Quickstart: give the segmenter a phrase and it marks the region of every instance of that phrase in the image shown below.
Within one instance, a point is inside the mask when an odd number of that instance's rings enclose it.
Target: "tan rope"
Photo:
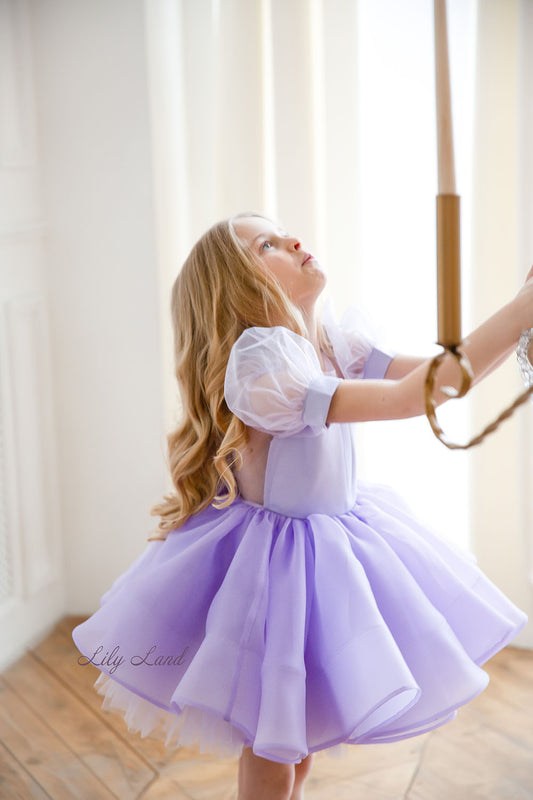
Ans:
[[[431,361],[425,381],[425,406],[427,418],[436,437],[449,449],[468,449],[480,443],[490,434],[497,430],[501,423],[511,416],[533,393],[533,383],[507,408],[491,423],[484,428],[480,433],[465,444],[451,443],[445,436],[443,431],[438,422],[435,411],[436,407],[433,395],[435,375],[441,361],[448,353],[455,357],[461,369],[462,375],[462,383],[460,389],[453,393],[444,391],[451,396],[458,398],[466,394],[470,386],[473,375],[469,361],[465,354],[458,351],[454,345],[446,348]]]

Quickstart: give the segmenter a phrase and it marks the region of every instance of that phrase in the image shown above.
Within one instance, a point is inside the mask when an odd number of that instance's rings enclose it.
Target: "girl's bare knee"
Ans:
[[[305,757],[299,764],[295,764],[295,785],[300,785],[306,778],[309,774],[311,770],[314,759],[314,752]]]

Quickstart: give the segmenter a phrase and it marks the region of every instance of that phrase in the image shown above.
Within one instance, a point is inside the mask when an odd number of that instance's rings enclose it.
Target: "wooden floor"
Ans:
[[[129,734],[121,716],[99,710],[102,699],[92,687],[99,671],[91,665],[81,667],[69,632],[83,618],[65,617],[51,634],[0,676],[0,798],[5,799],[100,800],[140,798],[150,800],[236,800],[238,759],[220,761],[187,749],[166,753],[163,742]],[[485,665],[491,679],[489,686],[477,699],[460,711],[456,720],[429,734],[394,744],[350,747],[348,759],[334,760],[323,752],[318,753],[306,785],[305,800],[533,800],[533,652],[508,647]]]

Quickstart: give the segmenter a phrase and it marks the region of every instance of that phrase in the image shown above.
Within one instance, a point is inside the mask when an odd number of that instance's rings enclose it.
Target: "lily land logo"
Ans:
[[[165,655],[157,653],[157,644],[155,644],[143,655],[131,655],[128,660],[131,665],[136,667],[144,665],[152,667],[160,667],[180,665],[184,663],[189,646],[186,646],[180,654],[176,655]],[[95,651],[91,657],[81,656],[78,658],[77,663],[84,666],[90,663],[98,667],[107,667],[109,674],[113,674],[126,661],[127,656],[120,653],[120,645],[116,645],[111,651],[107,650],[103,654],[104,648],[101,644]]]

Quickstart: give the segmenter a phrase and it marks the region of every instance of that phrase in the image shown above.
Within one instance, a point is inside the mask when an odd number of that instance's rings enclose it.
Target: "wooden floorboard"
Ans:
[[[27,800],[28,797],[32,800],[49,800],[50,796],[39,785],[31,776],[20,762],[19,763],[3,744],[0,744],[0,797],[12,800]]]
[[[130,734],[121,716],[101,710],[102,697],[92,687],[100,672],[92,665],[80,666],[70,631],[84,618],[64,617],[50,635],[0,675],[0,798],[12,800],[112,800],[236,800],[238,759],[217,759],[190,748],[167,750],[162,741]],[[484,666],[492,679],[487,689],[460,711],[456,719],[434,732],[393,744],[349,747],[344,758],[332,758],[324,751],[317,753],[311,774],[306,783],[305,800],[459,800],[533,800],[533,652],[507,647]]]

